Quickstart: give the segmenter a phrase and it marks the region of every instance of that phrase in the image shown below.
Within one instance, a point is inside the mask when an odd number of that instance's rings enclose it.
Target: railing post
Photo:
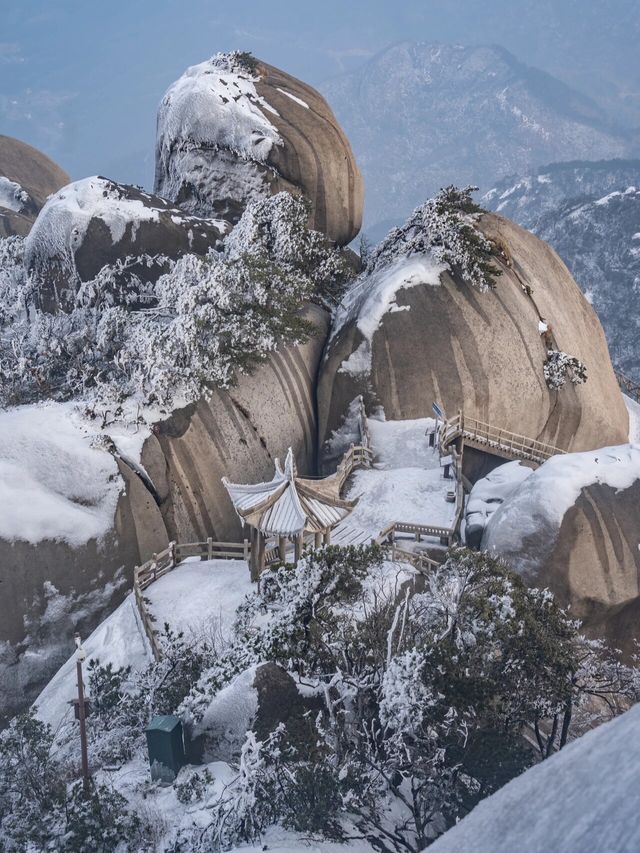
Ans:
[[[155,552],[152,556],[152,567],[154,582],[157,578],[157,555]]]
[[[207,537],[207,557],[209,561],[211,561],[213,557],[213,541],[211,536]]]
[[[169,544],[169,555],[172,569],[176,564],[176,542],[172,540]]]

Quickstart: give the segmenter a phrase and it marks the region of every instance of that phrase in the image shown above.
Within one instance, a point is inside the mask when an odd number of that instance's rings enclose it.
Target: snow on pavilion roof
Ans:
[[[225,477],[222,481],[241,520],[257,528],[265,535],[292,535],[304,532],[320,532],[334,526],[349,514],[356,502],[340,499],[338,481],[334,476],[318,481],[298,477],[292,450],[290,447],[285,460],[284,470],[280,465],[279,460],[275,460],[275,473],[273,479],[268,482],[247,485],[230,483]]]

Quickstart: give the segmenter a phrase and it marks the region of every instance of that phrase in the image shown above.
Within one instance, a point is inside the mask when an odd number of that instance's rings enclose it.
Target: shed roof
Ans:
[[[298,476],[292,449],[289,448],[283,469],[280,465],[279,460],[275,459],[275,473],[272,481],[254,484],[234,484],[223,478],[223,482],[238,514],[242,521],[257,528],[266,535],[292,535],[304,532],[320,532],[334,526],[349,514],[356,502],[341,499],[339,493],[339,483],[335,475],[321,480],[310,480]]]

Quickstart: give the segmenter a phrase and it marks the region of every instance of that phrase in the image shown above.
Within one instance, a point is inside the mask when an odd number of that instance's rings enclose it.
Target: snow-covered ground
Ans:
[[[98,658],[103,664],[110,663],[116,668],[130,665],[134,670],[143,668],[153,660],[132,593],[108,618],[103,621],[83,643],[87,661]],[[73,712],[68,703],[77,695],[76,658],[74,654],[58,671],[41,693],[34,704],[38,710],[38,716],[57,730],[60,724],[69,717]]]
[[[589,852],[634,853],[639,849],[640,819],[637,796],[640,773],[640,704],[626,713],[577,739],[557,754],[527,771],[481,803],[464,819],[428,848],[429,853],[561,853],[585,853]]]
[[[236,609],[254,589],[246,562],[239,560],[223,560],[201,561],[189,559],[146,589],[145,596],[150,600],[150,607],[159,629],[167,622],[172,629],[201,636],[213,631],[217,639],[224,641],[228,639],[232,628]]]
[[[354,472],[347,493],[348,498],[360,497],[359,502],[346,522],[351,526],[365,530],[373,538],[390,522],[399,521],[418,524],[451,526],[455,511],[454,505],[445,501],[446,493],[453,488],[453,481],[444,479],[437,450],[429,448],[425,431],[435,423],[431,418],[412,420],[388,421],[369,418],[368,423],[372,447],[375,453],[374,464],[371,469],[360,469]]]
[[[640,443],[640,403],[623,394],[623,398],[629,414],[629,441],[632,443]]]

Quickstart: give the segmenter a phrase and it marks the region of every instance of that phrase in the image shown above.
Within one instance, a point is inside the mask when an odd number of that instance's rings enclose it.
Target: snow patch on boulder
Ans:
[[[440,283],[440,275],[449,268],[447,264],[436,260],[431,255],[421,255],[400,258],[371,273],[365,272],[356,281],[345,296],[335,315],[332,331],[332,338],[348,323],[354,322],[364,339],[357,349],[341,364],[340,371],[355,375],[369,372],[371,368],[371,349],[373,337],[387,313],[402,309],[396,302],[398,292],[414,287],[428,285],[437,287]]]
[[[467,501],[465,513],[465,537],[466,543],[473,547],[479,547],[484,530],[491,516],[513,493],[528,476],[533,473],[533,469],[526,467],[519,461],[512,461],[499,466],[488,475],[475,483]]]
[[[12,181],[6,177],[0,175],[0,206],[19,213],[30,202],[30,196],[22,187],[19,183]]]
[[[245,739],[247,731],[252,727],[258,708],[258,692],[254,684],[257,667],[255,664],[239,674],[226,686],[218,692],[207,707],[200,721],[194,726],[193,737],[205,735],[211,745],[206,752],[214,753],[218,760],[232,760],[238,754]]]
[[[84,422],[74,403],[50,403],[20,406],[0,413],[0,537],[9,541],[22,540],[35,545],[44,540],[64,541],[77,548],[92,539],[101,539],[112,527],[122,483],[114,456],[95,445],[97,431]],[[140,440],[127,441],[123,433],[122,440],[130,449],[141,446]]]
[[[582,853],[587,850],[629,853],[638,849],[639,814],[635,797],[629,794],[637,787],[640,746],[637,734],[640,723],[640,704],[626,713],[575,740],[560,752],[525,772],[476,806],[471,813],[428,848],[429,853],[514,853],[538,853],[542,851],[569,853]]]
[[[542,529],[558,531],[566,513],[576,502],[582,490],[594,484],[605,485],[617,490],[625,490],[640,478],[640,444],[628,444],[579,453],[571,453],[552,457],[528,477],[491,517],[486,527],[481,546],[488,551],[517,553],[529,536],[533,537]]]

